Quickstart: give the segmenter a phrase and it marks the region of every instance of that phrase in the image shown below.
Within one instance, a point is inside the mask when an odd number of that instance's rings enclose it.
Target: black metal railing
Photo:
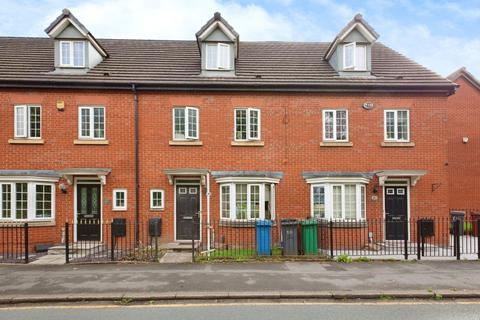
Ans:
[[[29,263],[29,230],[28,223],[14,223],[0,222],[0,263]]]
[[[238,260],[254,258],[260,256],[319,256],[335,258],[343,255],[355,257],[419,259],[426,257],[443,257],[480,259],[480,219],[468,217],[460,219],[455,217],[425,217],[407,220],[373,219],[358,221],[306,220],[296,222],[275,220],[267,225],[257,225],[257,221],[214,221],[202,227],[202,240],[196,251],[198,259],[231,259]]]
[[[116,220],[93,224],[69,223],[65,223],[65,230],[66,238],[65,251],[66,263],[85,262],[104,262],[127,261],[158,261],[161,256],[160,242],[161,230],[161,225],[147,221],[139,223],[137,228],[135,222],[124,219]],[[138,229],[138,242],[135,236]]]

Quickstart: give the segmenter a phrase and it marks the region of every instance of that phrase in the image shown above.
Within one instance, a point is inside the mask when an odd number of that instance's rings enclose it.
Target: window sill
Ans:
[[[170,142],[169,140],[169,145],[172,146],[202,146],[203,144],[203,142],[199,140],[185,141],[177,141],[171,140]]]
[[[264,145],[264,141],[231,141],[231,146],[238,147],[263,147]]]
[[[7,226],[12,225],[18,225],[22,226],[26,223],[28,223],[28,226],[31,227],[38,227],[55,226],[56,224],[55,220],[41,221],[14,221],[4,220],[0,220],[0,225]]]
[[[74,145],[107,145],[109,144],[109,140],[87,140],[77,139],[75,140],[74,141]]]
[[[115,208],[113,209],[112,210],[112,211],[117,212],[125,212],[128,210],[125,208]]]
[[[44,140],[42,139],[9,139],[8,142],[10,144],[44,144]]]
[[[323,147],[353,147],[353,143],[351,142],[350,142],[330,141],[322,141],[324,142],[320,142],[320,146]]]
[[[162,208],[150,208],[149,210],[153,212],[156,212],[163,211],[166,209]]]
[[[414,142],[387,142],[385,141],[381,143],[381,147],[404,147],[408,148],[416,146]]]

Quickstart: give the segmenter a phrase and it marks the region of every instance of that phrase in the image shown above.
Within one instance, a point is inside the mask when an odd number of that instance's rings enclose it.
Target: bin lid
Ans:
[[[298,225],[299,222],[295,219],[282,219],[281,221],[281,225]]]
[[[318,223],[318,221],[314,219],[306,219],[308,220],[303,220],[301,221],[301,225],[317,225]]]
[[[272,225],[272,221],[270,220],[256,220],[256,226],[270,226]]]

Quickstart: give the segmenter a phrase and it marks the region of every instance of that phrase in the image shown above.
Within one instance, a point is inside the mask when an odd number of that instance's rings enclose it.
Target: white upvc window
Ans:
[[[118,211],[123,211],[127,210],[127,189],[113,189],[113,210]]]
[[[41,107],[38,105],[14,105],[14,138],[37,139],[41,139]]]
[[[206,43],[206,70],[231,70],[230,55],[230,44],[220,43]]]
[[[349,138],[348,133],[348,110],[323,110],[323,141],[336,141],[347,142]]]
[[[0,221],[14,221],[12,222],[47,220],[54,220],[55,216],[55,189],[54,184],[50,183],[19,181],[9,182],[0,182]]]
[[[164,190],[160,189],[151,189],[150,192],[150,209],[164,209]]]
[[[261,114],[260,109],[252,108],[239,108],[234,110],[235,114],[235,129],[234,136],[236,141],[260,140],[261,134]]]
[[[367,46],[363,44],[359,44],[354,42],[343,45],[343,66],[344,70],[364,71],[367,70]]]
[[[315,184],[311,185],[311,216],[315,218],[342,221],[353,221],[364,220],[366,217],[366,192],[365,185],[356,183],[327,183],[323,184]]]
[[[270,220],[275,218],[274,192],[275,188],[273,184],[265,183],[229,183],[220,185],[220,207],[221,219],[228,220],[242,221],[264,219]]]
[[[194,107],[175,107],[173,110],[173,140],[195,140],[199,139],[199,109]]]
[[[105,135],[106,121],[105,108],[101,106],[80,106],[79,109],[78,129],[79,131],[79,139],[92,139],[105,140]]]
[[[385,110],[384,115],[384,135],[385,141],[394,142],[410,142],[410,127],[409,110]]]
[[[60,57],[60,67],[70,67],[81,68],[85,67],[85,41],[60,41],[59,45]]]

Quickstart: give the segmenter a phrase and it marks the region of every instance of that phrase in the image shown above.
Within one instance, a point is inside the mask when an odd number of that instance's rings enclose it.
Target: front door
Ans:
[[[395,187],[385,187],[385,211],[386,233],[386,240],[405,240],[405,227],[407,227],[408,208],[407,195],[407,187]]]
[[[77,241],[95,240],[100,241],[101,215],[101,196],[100,198],[101,188],[99,184],[77,184]]]
[[[176,185],[176,240],[191,240],[193,231],[195,239],[199,240],[199,223],[198,214],[200,210],[200,186],[196,185]],[[195,223],[192,229],[192,224],[195,220]]]

